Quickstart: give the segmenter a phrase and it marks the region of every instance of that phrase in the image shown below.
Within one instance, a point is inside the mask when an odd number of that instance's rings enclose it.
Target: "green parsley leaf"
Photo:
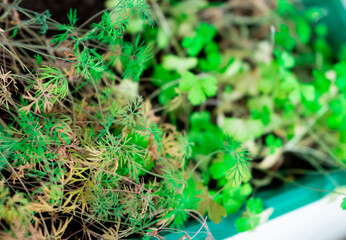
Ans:
[[[256,228],[259,225],[260,221],[260,213],[262,213],[263,209],[262,203],[261,199],[256,199],[252,198],[247,201],[246,206],[246,211],[242,213],[242,216],[238,218],[237,219],[235,223],[236,227],[239,232],[243,232],[248,230],[252,230]]]
[[[308,44],[308,43],[311,38],[312,32],[311,28],[312,29],[308,23],[304,18],[298,18],[296,21],[296,31],[298,36],[300,40],[303,44]]]
[[[279,138],[274,138],[276,137],[272,134],[271,134],[267,136],[265,140],[266,144],[270,149],[270,154],[274,154],[276,150],[277,149],[281,147],[282,145],[282,140]]]
[[[187,49],[187,52],[189,56],[197,56],[199,52],[203,49],[203,47],[213,39],[217,32],[216,28],[214,26],[210,25],[207,23],[202,22],[196,30],[195,35],[192,37],[188,36],[183,39],[182,46]]]
[[[206,95],[209,97],[215,96],[217,91],[217,80],[213,77],[207,77],[200,80],[201,85]]]
[[[198,80],[196,76],[193,73],[189,72],[185,72],[182,76],[182,78],[180,82],[179,83],[179,87],[182,91],[186,91],[186,92],[190,90],[193,86],[197,84]]]
[[[188,92],[188,100],[194,105],[198,105],[206,101],[206,96],[211,97],[216,95],[217,89],[217,80],[213,77],[207,77],[200,79],[197,78],[193,73],[189,72],[185,72],[182,76],[182,77],[179,83],[179,87],[182,91],[187,92]]]
[[[192,87],[190,91],[189,90],[188,99],[193,105],[198,105],[206,101],[206,97],[203,91],[203,90],[199,84],[195,85],[197,86]]]

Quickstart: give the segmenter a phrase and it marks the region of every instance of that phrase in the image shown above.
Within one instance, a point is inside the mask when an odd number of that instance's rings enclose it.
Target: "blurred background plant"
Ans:
[[[344,108],[345,94],[343,74],[344,48],[341,37],[333,39],[336,27],[330,24],[336,6],[342,7],[341,2],[325,3],[278,1],[150,1],[157,28],[149,28],[143,25],[140,20],[129,26],[129,33],[134,34],[142,34],[144,40],[154,45],[154,57],[147,63],[142,82],[149,81],[148,88],[153,84],[161,90],[154,90],[147,98],[158,102],[165,106],[162,115],[181,129],[187,129],[192,148],[192,157],[200,169],[204,184],[209,185],[209,192],[215,201],[222,205],[228,213],[237,211],[247,198],[234,204],[227,192],[230,183],[227,179],[228,173],[227,158],[220,153],[209,155],[214,151],[218,141],[223,141],[222,135],[226,134],[243,142],[254,160],[251,165],[253,169],[251,182],[254,189],[273,187],[294,179],[305,173],[317,171],[328,176],[330,170],[344,168],[345,160],[344,145],[345,131],[344,127],[345,113]],[[109,7],[116,5],[118,1],[108,0],[105,5]],[[246,172],[242,174],[247,181],[251,178]]]

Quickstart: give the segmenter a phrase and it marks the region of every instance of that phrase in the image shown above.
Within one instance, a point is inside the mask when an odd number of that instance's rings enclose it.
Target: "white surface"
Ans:
[[[339,197],[333,200],[330,196],[328,196],[320,200],[271,220],[259,226],[258,228],[251,232],[246,232],[238,234],[236,236],[226,239],[229,240],[346,240],[346,211],[343,211],[340,207],[343,197]]]

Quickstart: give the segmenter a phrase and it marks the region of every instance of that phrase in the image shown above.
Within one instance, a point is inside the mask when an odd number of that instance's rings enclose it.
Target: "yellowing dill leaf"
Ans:
[[[224,143],[225,144],[224,151],[224,156],[223,160],[227,168],[227,172],[226,177],[232,186],[239,186],[242,182],[247,183],[251,178],[250,164],[249,162],[250,158],[249,158],[247,150],[241,147],[241,143],[230,137],[226,136]]]
[[[207,190],[204,187],[204,193],[196,197],[202,198],[201,199],[199,207],[199,211],[203,216],[208,210],[208,216],[214,223],[218,224],[222,219],[222,217],[226,217],[226,209],[221,205],[212,199]]]
[[[248,162],[238,158],[234,158],[228,155],[224,155],[224,161],[225,161],[228,168],[226,177],[231,184],[231,185],[235,186],[239,186],[242,182],[248,182],[251,178],[251,173]]]
[[[208,215],[211,220],[215,223],[217,224],[221,222],[222,218],[222,217],[226,217],[226,209],[221,205],[215,201],[213,200],[211,200],[209,204],[209,208]]]

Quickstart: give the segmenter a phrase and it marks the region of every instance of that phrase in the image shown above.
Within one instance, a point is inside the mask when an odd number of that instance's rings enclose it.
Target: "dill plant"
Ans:
[[[150,26],[154,25],[150,17],[150,10],[143,0],[120,1],[115,7],[101,12],[101,21],[90,24],[90,30],[85,27],[86,23],[79,24],[77,10],[69,10],[68,23],[60,24],[53,20],[48,10],[41,14],[22,8],[17,4],[0,3],[1,11],[10,14],[4,14],[0,23],[1,50],[4,54],[0,75],[1,130],[0,135],[1,162],[0,203],[0,239],[62,239],[85,236],[96,239],[119,239],[133,237],[155,237],[168,226],[180,227],[191,217],[203,222],[206,211],[212,220],[218,222],[225,216],[225,209],[211,197],[196,167],[191,164],[191,144],[186,134],[178,131],[174,125],[162,122],[149,100],[143,99],[138,92],[138,82],[149,58],[151,49],[138,35],[133,42],[125,40],[124,35],[128,24],[134,18],[140,18]],[[222,151],[223,144],[222,139],[215,147],[212,154]],[[202,224],[210,238],[213,238],[206,224]],[[215,79],[205,78],[203,82],[215,82]],[[213,95],[205,88],[207,96]],[[47,37],[51,32],[55,33],[53,37]],[[237,179],[240,183],[249,179]]]
[[[147,59],[146,46],[142,44],[139,38],[132,44],[122,39],[128,21],[135,15],[139,15],[152,24],[145,4],[139,1],[123,1],[118,7],[103,12],[101,22],[92,24],[91,30],[86,31],[76,26],[78,20],[76,10],[71,10],[68,15],[69,24],[58,24],[52,20],[48,11],[43,14],[34,13],[17,5],[1,4],[2,10],[11,12],[1,24],[11,22],[12,27],[1,25],[2,50],[7,53],[1,71],[1,160],[2,166],[1,199],[1,239],[39,239],[66,238],[80,232],[89,234],[95,238],[112,239],[124,238],[136,234],[146,236],[159,220],[159,216],[166,208],[170,200],[159,195],[171,191],[159,183],[166,180],[160,173],[160,168],[167,169],[168,173],[185,171],[183,166],[168,168],[173,165],[165,158],[167,151],[161,142],[165,140],[159,126],[149,118],[151,109],[144,109],[142,99],[138,97],[126,101],[114,91],[119,85],[120,77],[137,81],[141,72],[143,62]],[[39,34],[46,34],[48,30],[58,31],[48,45],[42,45],[42,41],[48,38],[37,34],[37,27]],[[29,17],[20,24],[18,19],[12,19],[14,12]],[[114,23],[110,15],[120,16]],[[24,38],[29,38],[30,42],[20,42]],[[100,53],[99,48],[106,49],[106,53]],[[12,37],[13,30],[17,31],[16,37]],[[163,225],[167,225],[170,221],[164,221]],[[117,71],[114,65],[121,66]]]

